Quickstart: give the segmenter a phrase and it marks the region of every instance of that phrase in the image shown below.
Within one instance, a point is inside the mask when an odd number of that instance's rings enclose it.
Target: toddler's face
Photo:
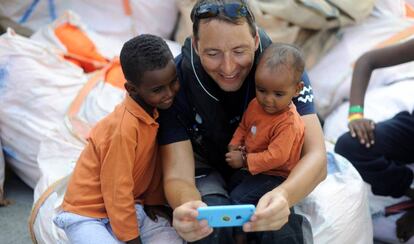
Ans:
[[[255,77],[256,87],[256,97],[259,104],[260,104],[264,111],[270,114],[275,114],[281,111],[289,105],[293,97],[297,96],[303,87],[303,82],[294,82],[294,75],[291,69],[280,67],[276,69],[272,69],[265,67],[261,65],[257,69]]]

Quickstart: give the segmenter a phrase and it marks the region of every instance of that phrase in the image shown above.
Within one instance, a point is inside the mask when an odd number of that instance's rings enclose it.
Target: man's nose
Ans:
[[[224,56],[222,66],[222,72],[226,75],[233,75],[233,74],[235,67],[235,63],[233,59],[229,53],[226,53]]]

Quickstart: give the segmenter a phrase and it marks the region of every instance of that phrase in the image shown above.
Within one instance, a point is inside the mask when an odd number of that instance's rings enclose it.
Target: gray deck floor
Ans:
[[[19,179],[14,173],[7,172],[5,186],[6,198],[13,201],[14,203],[6,207],[0,207],[0,243],[9,244],[28,244],[32,243],[29,233],[28,226],[28,221],[33,201],[33,190]]]

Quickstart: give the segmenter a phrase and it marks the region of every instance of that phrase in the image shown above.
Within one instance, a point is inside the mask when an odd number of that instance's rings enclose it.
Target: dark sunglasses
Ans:
[[[202,19],[209,18],[217,16],[220,12],[224,13],[227,17],[234,19],[242,17],[246,17],[248,15],[252,17],[248,8],[246,4],[244,3],[228,3],[226,4],[221,5],[215,4],[205,4],[197,7],[192,17],[192,19],[193,23],[195,19]]]

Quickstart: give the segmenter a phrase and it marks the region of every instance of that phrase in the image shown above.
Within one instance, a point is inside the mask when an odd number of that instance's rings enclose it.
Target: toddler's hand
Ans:
[[[244,166],[244,162],[242,152],[237,150],[233,151],[231,151],[227,153],[226,154],[226,161],[229,165],[231,167],[237,169],[237,168],[241,168]]]

